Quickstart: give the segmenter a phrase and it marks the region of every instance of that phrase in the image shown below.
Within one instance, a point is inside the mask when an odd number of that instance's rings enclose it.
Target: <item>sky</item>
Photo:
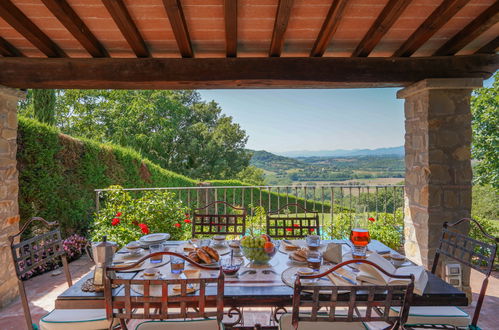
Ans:
[[[325,89],[285,90],[200,90],[203,100],[215,100],[221,107],[224,114],[233,117],[233,121],[241,125],[249,137],[247,145],[249,149],[277,152],[304,150],[323,150],[392,147],[404,144],[404,121],[403,100],[396,100],[396,87],[379,89]]]
[[[249,137],[247,145],[249,149],[276,152],[307,150],[360,149],[402,146],[404,143],[404,101],[396,98],[396,93],[400,88],[368,88],[364,89],[335,89],[249,90],[200,90],[202,98],[208,101],[215,100],[221,107],[224,114],[233,117],[233,121],[241,125]],[[484,82],[484,86],[490,87],[493,81],[493,77]]]

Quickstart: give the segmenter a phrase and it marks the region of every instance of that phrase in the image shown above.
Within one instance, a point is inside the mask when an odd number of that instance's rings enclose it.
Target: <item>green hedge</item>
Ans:
[[[143,158],[133,150],[108,144],[100,144],[89,140],[73,138],[59,133],[57,129],[31,119],[19,117],[18,150],[17,156],[19,172],[19,202],[21,219],[25,221],[33,216],[40,216],[50,221],[59,221],[64,234],[79,233],[85,235],[93,220],[95,198],[94,189],[106,187],[112,184],[118,184],[126,188],[133,187],[141,187],[196,186],[196,181],[162,168]]]

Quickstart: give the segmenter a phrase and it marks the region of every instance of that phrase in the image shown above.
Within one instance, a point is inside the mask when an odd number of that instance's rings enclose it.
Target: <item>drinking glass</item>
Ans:
[[[309,250],[307,254],[307,261],[308,267],[314,270],[315,271],[319,271],[322,261],[322,256],[320,252],[316,250]]]
[[[164,250],[164,246],[161,244],[154,244],[156,245],[151,245],[149,248],[151,254],[154,253],[159,252],[163,252]],[[158,255],[160,256],[155,256],[150,258],[150,262],[153,263],[161,263],[162,261],[162,255]]]
[[[320,246],[320,236],[318,235],[308,235],[306,239],[307,247],[308,245],[309,250],[318,250]]]
[[[367,246],[370,241],[370,236],[368,228],[367,220],[367,216],[361,215],[356,216],[352,225],[352,228],[350,236],[350,240],[353,244],[353,248],[352,255],[354,259],[366,259]]]
[[[176,274],[180,274],[184,270],[185,264],[185,260],[179,257],[173,256],[171,256],[170,263],[171,269],[171,273]]]

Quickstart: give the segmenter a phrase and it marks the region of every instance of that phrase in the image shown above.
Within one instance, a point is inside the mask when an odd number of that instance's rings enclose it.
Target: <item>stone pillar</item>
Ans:
[[[19,230],[18,185],[18,173],[16,168],[17,136],[17,102],[25,94],[17,90],[0,86],[0,230],[0,308],[6,305],[18,296],[17,281],[10,251],[8,237]]]
[[[431,269],[443,222],[447,221],[452,222],[471,215],[471,199],[472,177],[470,148],[472,135],[471,126],[470,97],[472,89],[482,87],[482,79],[456,79],[426,79],[399,91],[396,97],[405,99],[405,164],[406,168],[405,185],[405,253],[412,261]],[[462,283],[469,286],[469,270]],[[469,229],[463,227],[463,232]]]

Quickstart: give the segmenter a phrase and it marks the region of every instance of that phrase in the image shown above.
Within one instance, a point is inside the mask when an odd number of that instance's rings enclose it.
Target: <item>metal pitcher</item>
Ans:
[[[94,287],[96,291],[103,291],[104,287],[105,271],[106,267],[108,267],[112,265],[114,255],[117,251],[118,247],[117,243],[111,241],[107,241],[107,236],[103,236],[102,242],[91,242],[91,252],[88,244],[87,247],[87,252],[92,260],[95,264],[95,267],[93,281]],[[114,277],[115,273],[108,273],[108,276]]]

